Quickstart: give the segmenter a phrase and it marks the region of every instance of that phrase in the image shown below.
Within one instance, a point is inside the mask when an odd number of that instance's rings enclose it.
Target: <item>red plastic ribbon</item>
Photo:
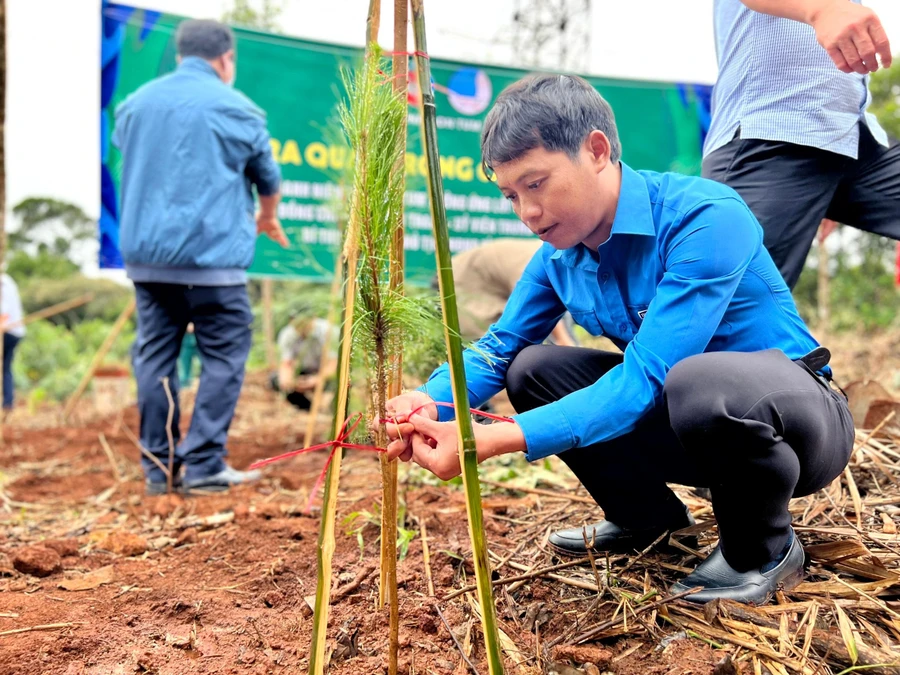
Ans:
[[[338,449],[350,449],[380,452],[386,452],[385,448],[371,445],[347,443],[346,439],[356,430],[363,418],[362,413],[358,413],[345,420],[335,440],[330,441],[295,450],[272,457],[256,461],[249,466],[250,471],[278,461],[303,454],[331,448],[328,458],[310,494],[305,511],[309,513],[314,498],[325,479],[329,467]],[[511,418],[471,409],[471,413],[497,421],[514,422]],[[407,419],[427,407],[432,405],[452,408],[456,407],[452,403],[433,402],[422,405],[408,413]],[[379,424],[400,424],[393,419],[380,419]]]

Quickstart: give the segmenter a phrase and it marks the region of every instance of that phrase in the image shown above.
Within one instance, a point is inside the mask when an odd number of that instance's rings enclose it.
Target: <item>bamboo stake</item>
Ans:
[[[333,301],[330,305],[327,317],[328,328],[319,364],[319,376],[313,391],[313,396],[308,414],[307,425],[304,436],[303,446],[308,447],[313,444],[313,438],[323,398],[327,378],[323,376],[326,364],[330,361],[331,355],[330,345],[333,337],[336,309],[336,305]],[[342,263],[339,255],[331,288],[330,297],[335,298],[339,296],[340,291]]]
[[[310,675],[323,675],[325,671],[325,645],[330,599],[333,554],[336,546],[334,531],[335,527],[339,477],[343,451],[339,449],[335,452],[326,474],[320,528],[317,550],[317,580],[309,671]],[[344,304],[341,325],[337,372],[338,376],[337,402],[332,429],[332,437],[336,438],[349,412],[351,333],[356,292],[356,270],[358,255],[356,238],[348,234],[343,254]]]
[[[20,326],[26,326],[36,321],[53,316],[82,305],[86,304],[94,299],[94,293],[89,293],[73,299],[58,303],[32,313],[19,320],[5,326],[6,330]]]
[[[273,296],[273,282],[271,278],[264,278],[261,283],[263,308],[263,327],[266,357],[268,369],[273,370],[278,366],[275,345],[273,314],[272,306]]]
[[[5,141],[7,62],[7,5],[6,0],[0,0],[0,263],[4,263],[6,254],[6,176],[5,153]],[[0,416],[0,447],[4,446],[4,438],[3,427],[5,420],[5,411],[1,411]],[[0,335],[0,364],[3,360],[3,339]],[[4,391],[2,377],[0,377],[0,402],[2,402]],[[0,286],[0,306],[2,306],[2,286]]]
[[[330,600],[333,556],[336,544],[334,531],[336,519],[337,497],[343,449],[336,449],[326,474],[319,537],[317,549],[317,584],[314,609],[314,621],[310,651],[309,674],[314,675],[323,675],[327,664],[325,660],[325,648]],[[350,376],[352,337],[357,291],[357,271],[359,256],[359,224],[356,218],[356,210],[351,203],[350,215],[342,252],[344,263],[342,273],[344,289],[344,301],[342,311],[337,370],[337,400],[332,428],[332,438],[336,438],[349,414]],[[366,37],[367,53],[373,36],[377,38],[380,4],[380,0],[370,0]],[[360,164],[366,155],[357,148],[354,171],[365,170]],[[354,190],[353,200],[358,198]]]
[[[449,243],[449,233],[445,209],[437,138],[436,111],[426,39],[423,0],[411,0],[418,80],[420,84],[419,106],[422,121],[423,143],[426,160],[430,207],[434,230],[439,283],[454,403],[457,412],[458,442],[461,454],[462,473],[465,490],[470,538],[472,542],[478,594],[489,672],[494,675],[504,672],[492,594],[490,566],[485,538],[475,442],[467,390]]]
[[[390,643],[389,671],[391,675],[397,672],[399,648],[399,599],[397,591],[398,467],[398,463],[389,461],[382,453],[380,460],[382,475],[381,552],[379,595],[379,605],[389,602],[389,621]],[[405,54],[407,41],[407,0],[394,0],[394,53],[392,63],[393,91],[405,100],[407,85],[406,81],[407,59]],[[402,293],[404,276],[403,213],[401,208],[394,225],[389,258],[389,287],[392,292]],[[391,357],[387,365],[386,400],[399,395],[402,388],[402,355],[398,353]],[[402,190],[405,183],[405,143],[400,147],[393,170]],[[406,139],[406,115],[404,115],[401,138]]]
[[[124,309],[111,329],[103,343],[95,354],[86,372],[75,391],[68,400],[62,415],[62,422],[66,421],[100,365],[136,308],[136,298],[132,298],[128,305]]]

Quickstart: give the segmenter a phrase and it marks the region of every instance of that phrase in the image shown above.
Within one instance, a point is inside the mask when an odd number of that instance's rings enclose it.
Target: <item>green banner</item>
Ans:
[[[362,56],[359,49],[237,29],[237,87],[267,112],[273,151],[283,173],[282,199],[279,214],[292,246],[285,250],[264,237],[259,238],[251,275],[329,280],[333,273],[339,237],[334,205],[339,196],[338,178],[347,160],[334,112],[342,93],[340,70],[353,67]],[[512,212],[509,203],[481,172],[479,142],[483,120],[492,102],[504,87],[526,75],[527,71],[433,59],[432,70],[438,109],[439,142],[452,250],[464,250],[493,237],[532,236]],[[699,174],[707,92],[705,87],[595,78],[587,78],[610,103],[617,117],[624,161],[634,168]],[[146,82],[175,68],[174,30],[183,18],[135,9],[130,14],[121,53],[119,77],[112,102],[113,106]],[[420,145],[418,112],[410,105],[410,130],[407,156],[406,247],[407,281],[427,284],[434,274],[434,243],[424,183],[425,162]],[[108,162],[115,181],[121,173],[121,159],[113,149]],[[418,90],[414,80],[411,96]]]

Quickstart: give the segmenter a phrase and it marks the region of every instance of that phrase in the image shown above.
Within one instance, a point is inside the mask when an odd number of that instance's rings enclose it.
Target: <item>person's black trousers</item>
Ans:
[[[633,432],[605,443],[567,450],[558,456],[567,464],[604,511],[606,519],[620,526],[638,528],[675,521],[683,506],[666,482],[710,488],[723,554],[731,566],[740,571],[752,570],[776,558],[787,542],[791,518],[788,511],[789,499],[813,493],[828,485],[847,466],[854,441],[854,425],[845,399],[803,365],[791,361],[779,349],[751,353],[715,352],[690,357],[673,366],[666,379],[662,401],[643,418]],[[547,404],[592,384],[622,361],[623,355],[589,349],[541,345],[528,347],[514,359],[507,373],[507,393],[517,413]]]
[[[858,159],[811,147],[782,142],[737,138],[703,158],[702,175],[732,187],[745,201],[764,229],[764,243],[789,287],[793,288],[797,282],[821,220],[827,218],[873,233],[900,240],[900,143],[893,139],[890,149],[878,144],[865,124],[860,124]]]
[[[195,480],[218,473],[225,468],[226,440],[244,378],[246,360],[251,346],[251,326],[253,318],[245,285],[212,287],[156,283],[135,283],[138,319],[137,340],[132,351],[134,371],[137,380],[141,444],[165,465],[168,461],[169,445],[166,424],[170,405],[161,379],[167,376],[174,405],[171,431],[175,442],[175,464],[185,467],[185,480]],[[176,364],[187,325],[192,322],[203,365],[189,431],[185,439],[181,442],[179,427],[178,381]],[[146,457],[141,457],[146,479],[155,482],[165,481],[165,475]]]

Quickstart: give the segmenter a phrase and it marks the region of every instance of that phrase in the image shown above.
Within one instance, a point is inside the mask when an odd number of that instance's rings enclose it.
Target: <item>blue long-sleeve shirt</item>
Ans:
[[[122,152],[121,201],[121,248],[129,277],[138,282],[158,282],[218,286],[243,284],[254,253],[256,238],[252,184],[260,195],[274,195],[280,187],[280,170],[273,157],[264,112],[245,96],[222,82],[210,64],[197,57],[186,57],[176,71],[144,85],[118,107],[113,141]]]
[[[640,419],[661,401],[666,374],[678,362],[691,355],[714,351],[753,352],[777,347],[793,360],[819,346],[798,314],[791,294],[762,243],[762,228],[734,190],[709,180],[675,174],[635,171],[623,164],[620,195],[609,239],[594,252],[582,244],[560,252],[545,243],[530,262],[500,318],[473,350],[464,353],[470,403],[476,406],[504,388],[506,369],[524,347],[544,341],[566,309],[591,335],[608,337],[624,351],[624,361],[590,386],[515,417],[525,437],[529,461],[606,441],[632,431]],[[423,388],[435,401],[453,401],[447,364],[437,369]],[[452,419],[452,409],[438,408],[442,420]]]

